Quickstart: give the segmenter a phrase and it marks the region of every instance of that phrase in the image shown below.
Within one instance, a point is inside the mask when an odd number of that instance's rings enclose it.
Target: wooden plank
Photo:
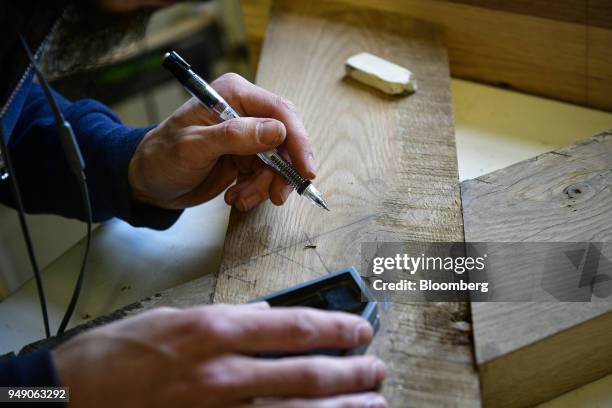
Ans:
[[[272,11],[256,83],[293,101],[299,108],[310,134],[319,165],[317,185],[327,196],[332,212],[322,212],[295,195],[281,209],[266,204],[247,214],[232,211],[214,302],[242,302],[350,265],[360,265],[360,242],[385,240],[462,241],[463,237],[447,57],[441,34],[429,25],[387,13],[350,9],[330,3],[285,1]],[[473,363],[466,304],[439,304],[391,305],[386,333],[379,338],[372,350],[387,361],[391,373],[383,391],[393,406],[479,406],[478,382]],[[345,58],[359,51],[368,51],[412,69],[419,83],[418,93],[404,98],[392,98],[343,78]],[[317,249],[303,248],[313,242]]]
[[[587,76],[588,80],[587,85],[587,105],[598,107],[612,112],[612,1],[608,0],[588,0],[587,18],[588,22],[587,33]]]
[[[485,406],[506,407],[529,406],[548,399],[612,372],[612,302],[608,299],[586,303],[552,303],[520,302],[472,303],[475,353],[481,376],[481,392]],[[612,242],[612,131],[595,137],[587,141],[551,152],[475,179],[461,184],[466,241],[508,242]],[[494,276],[503,272],[489,268],[488,273]]]
[[[447,0],[448,2],[461,3],[489,9],[540,17],[555,20],[583,24],[586,22],[586,14],[587,0],[514,0],[510,1],[504,0]]]
[[[612,29],[612,2],[609,0],[587,0],[587,21],[590,26],[603,28]]]
[[[612,22],[605,17],[612,14],[612,2],[605,0],[590,0],[588,10],[584,0],[573,2],[569,0],[558,2],[543,0],[535,1],[504,2],[497,0],[468,0],[446,1],[416,0],[341,0],[344,4],[361,6],[434,22],[444,28],[448,48],[452,76],[493,84],[569,102],[608,110],[612,110],[612,93],[608,91],[612,85],[612,57],[609,53],[609,47],[592,47],[588,40],[587,27],[599,27],[605,34],[609,35]],[[241,2],[252,63],[256,63],[265,30],[270,0],[244,0]],[[601,61],[600,68],[605,75],[598,74],[589,69],[591,60]]]
[[[587,64],[588,76],[587,91],[588,105],[598,107],[612,112],[612,30],[595,27],[589,27],[587,34],[589,51]]]
[[[267,27],[269,16],[271,0],[241,0],[240,5],[248,50],[249,50],[249,59],[251,66],[255,72],[257,68],[263,40]]]

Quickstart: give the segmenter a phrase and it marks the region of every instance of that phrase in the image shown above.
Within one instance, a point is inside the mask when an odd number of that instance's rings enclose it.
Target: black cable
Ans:
[[[80,183],[85,183],[85,178],[84,171],[85,165],[71,126],[65,119],[46,79],[40,70],[32,53],[24,38],[20,34],[19,36],[23,47],[39,81],[43,89],[45,96],[54,116],[61,143],[70,169]]]
[[[52,109],[60,139],[70,169],[76,177],[78,183],[84,209],[87,225],[87,232],[85,248],[79,273],[69,304],[63,317],[57,332],[58,335],[63,333],[71,318],[77,303],[81,290],[88,261],[91,240],[92,220],[92,212],[84,168],[85,167],[83,159],[71,126],[65,119],[46,79],[40,70],[33,56],[29,47],[23,37],[19,35],[23,47],[30,61],[38,79],[44,91],[47,101]]]
[[[57,332],[58,336],[64,332],[72,316],[78,300],[81,291],[89,256],[92,227],[92,213],[89,195],[84,175],[83,176],[83,182],[79,182],[83,203],[85,206],[87,221],[87,235],[85,248],[82,260],[81,268],[73,291],[71,299],[59,327]]]
[[[18,214],[21,228],[34,275],[44,324],[45,336],[49,339],[50,333],[49,322],[45,294],[40,272],[25,215],[25,212],[17,180],[7,144],[4,137],[4,125],[2,121],[0,124],[0,143],[3,157],[9,173],[9,181],[13,197]]]

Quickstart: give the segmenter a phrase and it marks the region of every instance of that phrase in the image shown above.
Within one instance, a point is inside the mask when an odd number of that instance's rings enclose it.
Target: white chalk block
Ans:
[[[412,72],[405,68],[369,53],[364,52],[352,56],[348,58],[345,64],[345,68],[347,76],[367,85],[378,89],[387,94],[394,95],[416,92],[417,88],[416,81]]]

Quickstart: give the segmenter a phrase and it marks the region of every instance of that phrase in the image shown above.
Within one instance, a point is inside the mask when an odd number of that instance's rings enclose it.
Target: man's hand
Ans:
[[[301,175],[310,179],[315,177],[314,159],[306,131],[293,105],[284,99],[252,84],[236,74],[225,74],[211,84],[243,118],[235,119],[218,124],[215,117],[193,98],[180,107],[175,113],[147,134],[137,148],[129,167],[129,181],[134,199],[140,202],[170,209],[186,208],[210,200],[222,192],[238,178],[237,184],[226,191],[225,201],[243,211],[247,211],[268,198],[276,205],[282,205],[292,191],[283,178],[258,159],[254,154],[278,147],[282,155],[292,162]]]
[[[265,303],[238,306],[220,305],[202,306],[184,310],[160,308],[93,330],[68,341],[52,352],[62,386],[70,386],[70,406],[74,408],[85,407],[247,407],[262,398],[257,407],[386,407],[384,399],[373,391],[380,385],[384,375],[384,364],[372,356],[348,357],[288,357],[280,359],[259,359],[251,356],[259,352],[296,352],[319,348],[349,348],[364,344],[371,340],[373,331],[369,323],[357,316],[338,312],[326,312],[304,308],[271,308]]]

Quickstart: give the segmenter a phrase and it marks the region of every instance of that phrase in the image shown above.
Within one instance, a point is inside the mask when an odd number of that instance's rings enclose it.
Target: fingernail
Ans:
[[[284,187],[281,191],[282,201],[283,203],[286,202],[286,201],[293,190],[293,188],[289,187],[285,188]]]
[[[313,153],[309,153],[309,155],[307,157],[307,165],[309,173],[311,173],[307,175],[311,178],[315,178],[316,174],[316,168],[315,164],[314,157]]]
[[[279,145],[282,132],[279,122],[275,120],[265,120],[257,123],[257,137],[260,143],[267,145],[274,146]]]
[[[256,205],[259,201],[259,197],[255,194],[254,194],[240,200],[241,206],[243,211],[246,211],[250,209]]]
[[[380,383],[385,378],[386,372],[386,368],[383,362],[382,361],[377,359],[373,364],[372,366],[373,374],[373,379],[374,377],[376,383]]]
[[[387,406],[386,400],[382,396],[378,395],[374,395],[376,396],[370,396],[367,398],[365,406],[368,408],[386,408]]]
[[[356,341],[359,345],[363,344],[367,342],[372,338],[373,334],[373,330],[371,325],[367,323],[360,323],[355,329],[355,337],[354,337]]]

